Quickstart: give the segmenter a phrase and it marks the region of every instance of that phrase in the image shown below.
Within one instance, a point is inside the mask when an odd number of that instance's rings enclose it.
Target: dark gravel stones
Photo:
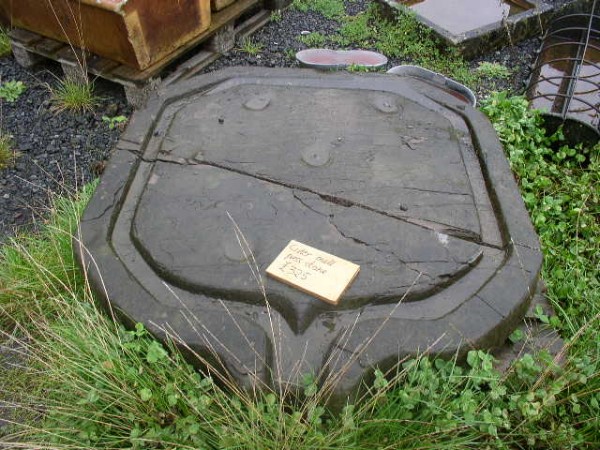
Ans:
[[[80,113],[64,112],[53,112],[47,84],[53,85],[57,83],[57,69],[54,65],[42,66],[35,73],[19,67],[12,58],[2,58],[0,62],[1,81],[20,80],[26,84],[27,90],[13,103],[2,102],[1,124],[3,132],[13,136],[17,155],[13,166],[0,170],[0,239],[13,233],[16,227],[30,225],[43,218],[52,193],[73,193],[81,186],[95,178],[100,167],[121,133],[118,129],[111,130],[103,120],[103,116],[129,115],[132,111],[126,105],[120,88],[100,80],[95,81],[98,103],[93,111]]]

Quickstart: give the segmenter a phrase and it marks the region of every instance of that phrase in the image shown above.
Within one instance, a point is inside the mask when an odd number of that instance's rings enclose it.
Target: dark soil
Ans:
[[[12,57],[0,58],[0,76],[2,81],[21,80],[28,88],[14,103],[2,102],[1,126],[3,131],[13,136],[15,156],[9,167],[0,171],[0,236],[12,235],[22,225],[31,225],[43,218],[52,193],[69,193],[93,179],[101,170],[102,165],[119,136],[119,130],[110,130],[108,124],[102,121],[102,116],[130,115],[131,110],[126,104],[121,87],[99,80],[95,82],[98,105],[91,112],[54,112],[48,85],[55,85],[61,75],[60,68],[53,64],[38,67],[34,70],[26,70],[19,66]]]
[[[0,171],[0,240],[18,230],[43,220],[52,193],[72,192],[98,175],[119,135],[119,129],[111,130],[101,118],[122,115],[129,116],[132,111],[126,104],[121,87],[98,79],[95,84],[99,98],[98,105],[93,111],[81,113],[53,112],[47,84],[54,85],[61,75],[59,67],[53,63],[27,70],[18,66],[12,57],[0,58],[0,81],[19,80],[27,84],[27,91],[14,103],[2,102],[1,128],[14,137],[16,155],[13,166]],[[302,32],[319,32],[325,35],[332,35],[339,26],[336,21],[326,19],[314,12],[302,13],[292,8],[281,12],[281,20],[269,23],[251,38],[263,46],[259,54],[251,55],[241,50],[241,44],[210,66],[206,71],[212,71],[226,66],[247,65],[274,67],[298,67],[293,54],[307,47],[297,39]],[[497,62],[510,68],[512,74],[508,79],[484,81],[475,91],[479,99],[493,90],[509,90],[515,93],[522,93],[537,49],[540,44],[540,38],[533,38],[513,46],[481,56],[470,63],[474,68],[482,61]],[[369,2],[365,0],[347,1],[348,12],[355,14],[365,9]],[[389,67],[405,62],[400,60],[390,60]],[[558,5],[568,0],[551,0]]]

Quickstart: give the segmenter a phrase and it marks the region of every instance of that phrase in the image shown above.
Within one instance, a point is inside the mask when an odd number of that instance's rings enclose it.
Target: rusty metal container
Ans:
[[[547,32],[533,71],[527,94],[533,108],[543,110],[547,127],[553,131],[562,124],[565,137],[574,144],[584,142],[593,145],[600,139],[600,2],[594,1],[591,12],[568,14],[558,18],[551,25]]]
[[[69,43],[76,47],[84,48],[96,54],[141,70],[145,69],[167,57],[179,47],[208,29],[211,16],[211,0],[179,0],[175,1],[161,0],[0,0],[0,13],[11,22],[13,26],[25,29],[53,39]]]
[[[216,12],[221,10],[229,6],[237,0],[211,0],[211,7],[212,11]]]

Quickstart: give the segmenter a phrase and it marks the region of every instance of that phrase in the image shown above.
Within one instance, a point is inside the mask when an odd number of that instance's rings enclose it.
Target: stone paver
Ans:
[[[135,114],[117,147],[82,221],[82,236],[87,252],[79,251],[96,291],[130,324],[139,320],[162,339],[167,328],[196,352],[223,366],[242,386],[295,385],[302,374],[342,375],[333,389],[331,405],[339,405],[359,391],[360,382],[378,366],[385,370],[403,357],[426,351],[442,356],[464,356],[469,349],[498,347],[520,322],[535,291],[541,263],[540,247],[498,139],[485,117],[462,100],[418,79],[380,74],[326,74],[312,70],[256,69],[229,69],[205,75],[159,93],[146,109]],[[337,305],[330,305],[265,276],[265,269],[292,238],[360,265],[361,272]]]

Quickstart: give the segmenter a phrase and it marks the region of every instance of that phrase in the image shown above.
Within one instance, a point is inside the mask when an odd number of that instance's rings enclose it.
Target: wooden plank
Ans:
[[[212,22],[210,28],[204,34],[212,34],[224,25],[229,23],[237,18],[252,7],[258,4],[259,0],[239,0],[229,7],[212,15]]]
[[[213,12],[217,12],[221,10],[226,7],[230,6],[235,0],[211,0],[211,9]]]
[[[154,75],[160,72],[160,69],[154,70],[154,68],[151,70],[147,69],[143,71],[138,70],[128,66],[120,65],[111,71],[110,75],[112,80],[121,80],[136,83],[142,84],[149,79]]]
[[[163,80],[163,85],[168,86],[180,81],[188,79],[216,60],[221,56],[219,53],[207,50],[203,50],[194,55],[194,56],[177,67],[177,70],[173,72],[170,76]]]
[[[89,0],[85,3],[80,0],[2,0],[3,8],[16,27],[28,29],[45,36],[68,43],[87,48],[89,51],[137,68],[144,68],[167,57],[177,46],[207,29],[210,25],[210,0],[155,0],[125,1],[119,3],[126,6],[108,10],[102,6],[116,5],[115,0]]]
[[[238,37],[244,38],[252,34],[256,31],[261,28],[270,21],[271,11],[262,10],[254,15],[250,17],[242,23],[235,28],[235,32]]]
[[[80,65],[90,57],[90,53],[84,51],[76,47],[72,47],[66,44],[63,48],[58,51],[55,55],[55,59],[62,64]],[[35,51],[35,49],[32,50]]]
[[[88,72],[124,86],[129,89],[146,89],[146,86],[155,84],[164,68],[184,54],[200,44],[207,41],[227,27],[233,31],[232,40],[239,35],[245,36],[253,32],[268,22],[270,15],[269,11],[261,10],[246,19],[234,29],[235,21],[253,9],[258,7],[260,0],[237,0],[231,5],[212,15],[211,25],[207,30],[181,46],[159,61],[144,70],[135,69],[117,62],[42,36],[32,32],[20,29],[16,29],[11,32],[11,36],[16,45],[23,47],[23,53],[31,56],[40,55],[47,58],[58,61],[66,72],[76,69],[84,63]],[[220,53],[216,52],[205,45],[198,54],[182,64],[167,80],[166,85],[192,77],[219,57]]]
[[[120,63],[106,58],[101,57],[97,55],[92,55],[87,61],[88,70],[94,74],[100,76],[110,73],[114,69],[121,65]]]
[[[11,39],[26,46],[29,46],[42,39],[41,35],[22,29],[16,28],[10,31],[9,35]]]
[[[329,303],[338,304],[340,298],[356,277],[361,267],[356,264],[294,240],[291,240],[288,244],[267,269],[266,273],[270,276],[301,291],[314,296]]]
[[[49,57],[51,57],[66,45],[62,42],[47,38],[44,38],[37,42],[32,45],[32,51],[43,55]]]
[[[18,64],[26,68],[30,68],[34,66],[44,58],[35,53],[28,51],[26,47],[22,44],[15,41],[11,41],[12,52],[15,59]]]

